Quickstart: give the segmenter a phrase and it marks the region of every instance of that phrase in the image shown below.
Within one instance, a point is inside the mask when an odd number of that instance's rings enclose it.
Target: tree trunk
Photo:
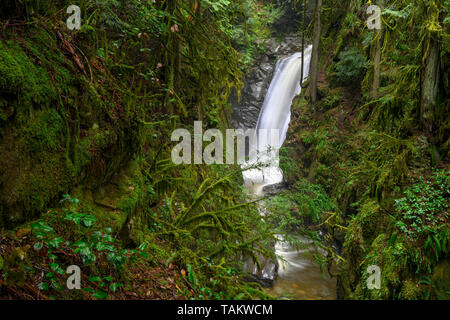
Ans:
[[[303,90],[304,87],[303,85],[304,71],[304,50],[305,42],[306,22],[306,0],[303,0],[303,4],[302,25],[302,60],[301,71],[300,86]]]
[[[175,110],[173,105],[170,101],[175,92],[175,76],[178,51],[178,43],[176,35],[176,30],[171,30],[168,37],[166,54],[167,58],[167,64],[166,79],[168,86],[165,100],[165,104],[168,109],[169,114],[174,114]],[[176,0],[169,0],[167,4],[169,12],[173,15],[175,14],[176,6]],[[171,24],[167,27],[172,28]],[[169,19],[170,24],[173,22]]]
[[[422,74],[421,95],[420,114],[425,133],[431,144],[432,161],[434,166],[440,162],[439,151],[433,138],[434,130],[433,126],[436,103],[437,103],[439,79],[439,42],[434,36],[430,36],[429,41],[424,46],[424,54],[426,54],[425,65],[424,63]]]
[[[378,97],[378,90],[380,86],[381,63],[381,55],[382,45],[383,33],[382,28],[381,30],[377,30],[375,34],[376,40],[375,49],[373,59],[373,80],[371,89],[370,93],[370,97],[373,99],[377,99]],[[377,3],[381,8],[383,4],[382,0],[378,0]]]
[[[377,31],[378,34],[376,35],[378,38],[376,41],[376,46],[374,55],[373,60],[373,80],[371,89],[370,93],[370,97],[373,99],[377,99],[378,97],[378,90],[380,86],[380,76],[381,70],[380,72],[381,54],[381,41],[382,31]]]
[[[311,76],[310,95],[310,100],[314,105],[317,101],[317,88],[318,72],[319,50],[321,31],[321,16],[322,0],[316,0],[315,13],[315,20],[313,40],[313,45],[311,61],[310,72]]]
[[[431,135],[433,128],[433,119],[435,106],[437,101],[439,77],[439,43],[432,35],[424,46],[424,53],[426,56],[422,74],[421,103],[420,113],[422,122],[426,132]]]

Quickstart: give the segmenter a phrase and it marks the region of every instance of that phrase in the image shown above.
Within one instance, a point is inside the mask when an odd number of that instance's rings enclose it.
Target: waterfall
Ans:
[[[281,183],[283,180],[283,173],[279,167],[278,150],[282,145],[285,140],[291,117],[291,107],[294,97],[301,92],[300,82],[302,61],[302,53],[296,53],[284,59],[280,59],[277,63],[275,72],[261,109],[256,129],[257,139],[257,146],[256,150],[261,154],[266,154],[266,157],[270,157],[270,165],[255,169],[249,169],[243,172],[244,183],[251,192],[256,195],[261,195],[263,190],[264,186]],[[310,46],[304,50],[304,76],[302,82],[308,77],[310,65],[312,46]],[[255,161],[252,160],[244,165],[244,169],[256,164]],[[266,159],[259,158],[258,162],[268,163]],[[277,135],[271,135],[274,129],[279,130]],[[276,151],[267,152],[268,148]]]
[[[278,152],[267,152],[267,148],[279,149],[285,141],[291,117],[291,107],[294,97],[301,92],[300,84],[302,60],[302,53],[296,53],[277,62],[275,73],[262,106],[256,128],[256,133],[249,142],[255,144],[258,154],[256,160],[251,157],[243,166],[244,170],[243,175],[245,186],[256,198],[264,195],[264,187],[283,182],[283,174],[279,166]],[[272,260],[260,257],[261,269],[259,271],[252,259],[247,259],[244,264],[244,268],[260,279],[273,281],[271,288],[266,291],[272,295],[285,298],[290,297],[297,299],[331,299],[335,297],[336,287],[335,281],[328,277],[323,277],[322,272],[318,265],[310,260],[306,255],[318,252],[310,240],[294,235],[303,246],[302,250],[285,241],[283,235],[276,235],[277,240],[273,248],[278,259],[276,264]],[[308,77],[312,50],[312,45],[304,50],[304,76],[302,82]],[[258,210],[262,217],[277,212],[270,212],[264,207],[264,203],[259,203]],[[274,137],[269,134],[272,129],[279,130],[278,135]],[[261,162],[270,165],[264,166],[258,166]],[[257,168],[248,168],[255,165]]]

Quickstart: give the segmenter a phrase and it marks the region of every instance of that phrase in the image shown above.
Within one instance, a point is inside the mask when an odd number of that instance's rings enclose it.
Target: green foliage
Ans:
[[[120,241],[113,234],[111,228],[98,226],[98,219],[90,214],[64,209],[63,222],[59,212],[50,220],[55,226],[54,228],[46,222],[39,220],[30,224],[33,236],[39,241],[34,243],[33,247],[44,260],[50,270],[46,275],[46,280],[40,284],[40,290],[47,290],[52,287],[62,296],[64,291],[63,287],[65,282],[63,264],[76,264],[81,260],[85,270],[91,270],[94,274],[103,268],[99,267],[107,261],[115,270],[119,271],[124,263],[135,260],[137,255],[147,257],[145,251],[147,246],[143,243],[138,249],[129,250],[120,248]],[[123,285],[116,282],[117,275],[111,269],[108,276],[90,276],[89,281],[95,283],[103,289],[97,290],[87,287],[82,290],[93,293],[92,298],[105,299],[108,295],[108,291],[114,292]],[[64,195],[61,204],[67,201],[78,207],[79,200],[68,195]],[[64,230],[60,230],[60,223],[66,223]],[[78,233],[84,235],[80,238],[73,235]],[[67,221],[71,221],[72,225],[67,225]],[[71,257],[71,261],[67,261],[67,257]]]
[[[355,48],[345,51],[344,51],[339,54],[339,61],[335,65],[335,73],[334,77],[337,84],[342,85],[351,85],[360,82],[366,71],[368,64],[366,57],[361,53],[359,49]]]
[[[271,28],[284,13],[285,8],[282,6],[274,4],[270,2],[266,3],[253,0],[244,0],[240,8],[236,8],[242,17],[234,22],[232,32],[232,38],[235,47],[242,52],[241,60],[241,64],[244,70],[247,71],[254,61],[258,54],[262,53],[263,45],[263,41],[271,37],[272,35],[272,30]]]
[[[358,266],[359,274],[359,282],[352,298],[361,299],[367,298],[372,299],[389,299],[398,298],[399,292],[402,287],[402,279],[408,269],[408,253],[405,244],[399,241],[391,241],[386,238],[386,234],[380,233],[373,241],[365,254],[360,266]],[[381,271],[381,290],[369,290],[367,287],[367,279],[369,275],[366,271],[369,265],[376,265],[380,267]]]
[[[333,216],[321,226],[329,226],[335,240],[343,244],[342,253],[343,263],[340,267],[338,298],[375,299],[423,299],[443,297],[448,289],[446,275],[442,270],[448,265],[448,162],[445,131],[447,127],[446,75],[448,56],[448,29],[445,22],[448,11],[445,1],[384,1],[382,15],[382,32],[366,29],[366,13],[367,1],[333,1],[324,3],[323,36],[321,40],[321,61],[325,64],[326,76],[321,85],[322,98],[313,112],[299,100],[294,105],[291,139],[287,154],[282,154],[282,166],[291,175],[292,168],[315,183],[322,185],[344,214]],[[431,36],[440,42],[439,91],[431,122],[432,132],[426,133],[421,116],[421,86]],[[368,290],[366,268],[371,265],[380,265],[382,279],[381,290]],[[373,83],[373,64],[378,42],[380,46],[380,87],[376,98],[369,93]],[[412,177],[425,177],[412,185]],[[445,170],[430,174],[435,166]],[[342,90],[341,94],[332,91]]]
[[[16,43],[12,41],[6,42],[1,41],[0,46],[0,87],[2,91],[16,94],[21,96],[22,109],[27,110],[34,104],[39,105],[48,106],[49,101],[55,99],[55,93],[51,86],[51,81],[47,73],[43,67],[33,64],[23,49]]]
[[[40,114],[39,113],[39,118],[32,122],[30,124],[24,131],[23,141],[31,153],[42,152],[47,150],[54,151],[62,151],[60,149],[62,144],[65,132],[64,127],[64,123],[59,114],[54,110],[49,110]]]
[[[189,281],[192,285],[194,289],[197,289],[198,283],[198,279],[194,270],[192,266],[193,265],[187,264],[188,279]]]
[[[396,209],[401,215],[401,219],[395,223],[400,231],[405,235],[407,240],[414,243],[414,247],[420,253],[415,255],[418,264],[427,268],[431,273],[431,266],[433,262],[438,262],[441,257],[447,255],[449,251],[448,244],[450,237],[448,226],[448,216],[450,185],[450,172],[443,171],[435,171],[430,179],[419,178],[419,181],[409,188],[404,191],[405,197],[396,200],[395,205]]]
[[[256,284],[246,284],[242,277],[242,256],[254,259],[257,266],[259,262],[259,256],[275,257],[268,249],[274,238],[269,226],[262,222],[254,202],[248,203],[242,185],[242,176],[240,167],[219,165],[194,167],[181,165],[175,166],[168,160],[157,161],[153,167],[151,158],[144,161],[144,170],[148,184],[154,192],[158,202],[150,209],[146,210],[145,222],[155,237],[172,244],[174,251],[166,261],[166,265],[175,264],[186,271],[186,279],[194,292],[192,297],[199,299],[228,299],[236,297],[245,298],[257,297],[262,298],[267,297]]]
[[[409,139],[399,139],[385,133],[381,133],[374,130],[374,131],[364,134],[366,139],[365,152],[362,158],[361,165],[354,169],[354,177],[360,181],[365,181],[369,186],[367,193],[371,196],[376,196],[379,200],[385,195],[396,190],[397,185],[408,182],[408,169],[409,165],[418,159],[422,153],[420,146],[420,141]]]
[[[167,32],[167,28],[166,19],[174,19],[167,11],[159,9],[157,5],[151,1],[129,1],[105,0],[96,2],[90,1],[87,2],[83,1],[82,6],[88,16],[87,23],[83,25],[83,29],[87,26],[93,26],[110,32],[114,32],[121,37],[130,36],[136,36],[140,33],[148,33],[155,37],[160,37]],[[125,44],[122,39],[115,43],[118,45]]]
[[[409,18],[411,15],[411,11],[412,5],[411,3],[406,6],[407,7],[401,8],[403,9],[399,11],[390,9],[389,8],[384,10],[383,13],[383,15],[387,15],[391,16],[395,18],[399,18],[404,19]]]
[[[272,225],[276,234],[281,234],[286,240],[295,242],[295,238],[291,236],[297,234],[306,235],[310,238],[317,240],[321,237],[317,233],[309,231],[307,226],[318,225],[323,222],[333,214],[336,214],[339,210],[336,204],[329,197],[322,186],[310,183],[308,180],[303,178],[299,181],[288,191],[276,195],[265,201],[265,210],[270,213],[265,216],[265,221]]]

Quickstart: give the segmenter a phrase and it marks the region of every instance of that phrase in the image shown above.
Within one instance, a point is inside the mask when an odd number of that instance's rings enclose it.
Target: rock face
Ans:
[[[240,100],[239,102],[236,94],[232,94],[230,101],[233,111],[232,124],[234,128],[243,129],[255,128],[258,121],[260,110],[264,102],[265,97],[273,76],[276,64],[279,59],[301,50],[301,38],[294,34],[290,34],[284,38],[284,40],[280,42],[274,38],[264,41],[262,44],[266,49],[264,54],[257,58],[254,65],[250,70],[244,80],[244,86]]]
[[[281,183],[269,185],[263,187],[263,193],[266,195],[275,195],[285,189],[286,189],[287,185],[287,183],[283,182]]]
[[[277,261],[273,261],[270,259],[259,256],[259,261],[261,265],[261,270],[258,270],[256,263],[254,262],[252,258],[247,258],[244,263],[244,268],[248,273],[247,277],[247,281],[251,282],[255,282],[261,285],[262,287],[267,288],[272,286],[275,279],[277,275],[279,266]],[[275,249],[273,245],[273,251]]]

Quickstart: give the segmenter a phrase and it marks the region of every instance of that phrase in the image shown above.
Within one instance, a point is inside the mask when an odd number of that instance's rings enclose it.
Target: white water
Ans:
[[[288,57],[277,62],[275,73],[265,98],[260,114],[256,129],[258,145],[256,148],[259,154],[267,154],[259,157],[258,162],[271,163],[261,168],[250,169],[243,172],[243,176],[245,185],[254,195],[258,196],[262,195],[264,186],[280,183],[283,181],[283,174],[279,166],[278,150],[282,145],[285,140],[291,117],[291,107],[294,97],[301,92],[300,82],[302,62],[302,53],[296,53]],[[304,75],[302,82],[307,78],[309,74],[312,46],[310,46],[304,50],[305,57],[304,60]],[[269,134],[275,130],[279,130],[279,136],[274,138]],[[245,163],[244,167],[255,165],[255,161]]]
[[[291,117],[291,107],[294,97],[301,92],[300,82],[302,61],[300,53],[296,53],[286,58],[278,61],[275,73],[265,99],[256,128],[257,136],[257,149],[259,155],[257,160],[250,161],[243,165],[244,169],[258,162],[271,163],[267,166],[243,171],[244,183],[248,190],[256,197],[262,196],[264,186],[281,183],[283,179],[283,174],[279,166],[278,152],[267,152],[268,147],[277,150],[281,147],[285,140]],[[273,286],[268,292],[275,296],[298,299],[334,299],[335,283],[331,278],[322,276],[320,268],[307,257],[307,253],[316,249],[305,239],[299,239],[306,249],[302,250],[292,247],[281,238],[275,245],[275,252],[278,257],[278,276]],[[307,78],[309,74],[312,46],[305,49],[304,70],[302,82]],[[269,134],[272,129],[279,129],[279,136],[274,139]],[[270,277],[267,271],[265,266],[262,271],[262,277]],[[266,213],[262,206],[260,212],[262,216],[276,213]],[[274,269],[272,265],[268,264],[268,268]],[[257,274],[256,265],[253,273]]]

